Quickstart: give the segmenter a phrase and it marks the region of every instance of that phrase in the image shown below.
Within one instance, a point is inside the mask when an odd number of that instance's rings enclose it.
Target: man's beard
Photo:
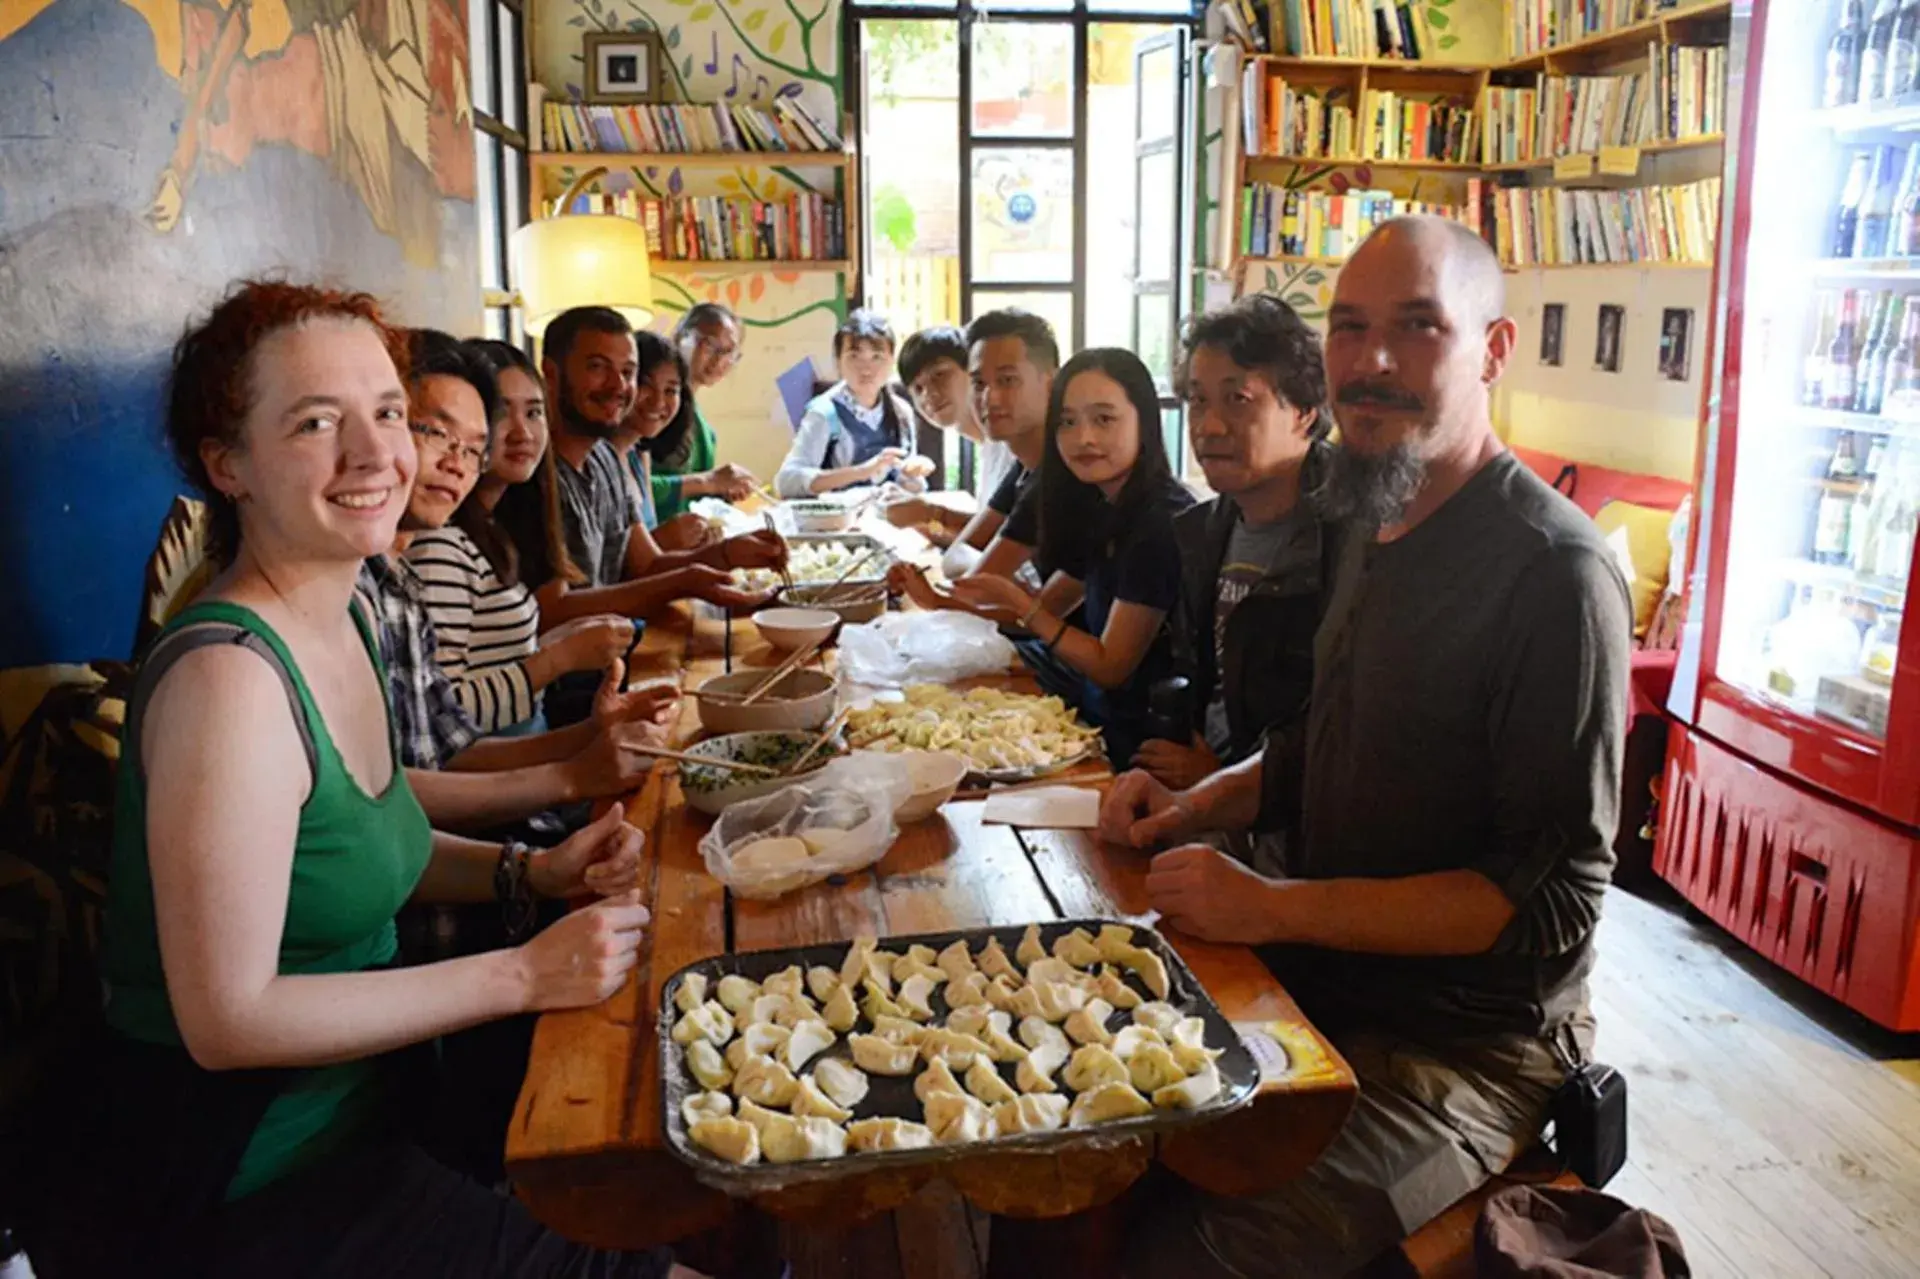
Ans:
[[[1412,441],[1403,441],[1379,455],[1363,455],[1344,443],[1334,449],[1318,498],[1323,513],[1332,519],[1352,521],[1372,531],[1398,523],[1425,483],[1428,463]]]
[[[575,405],[565,378],[562,374],[557,380],[554,398],[558,405],[561,421],[571,433],[595,439],[611,439],[620,429],[621,423],[605,423],[586,416]]]

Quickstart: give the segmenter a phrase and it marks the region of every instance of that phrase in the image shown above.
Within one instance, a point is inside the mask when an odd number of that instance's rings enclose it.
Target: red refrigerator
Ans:
[[[1920,88],[1912,66],[1918,31],[1881,29],[1878,4],[1833,0],[1736,0],[1730,37],[1729,121],[1712,351],[1700,448],[1687,621],[1669,710],[1674,715],[1655,855],[1656,870],[1699,908],[1770,960],[1889,1028],[1920,1029],[1920,626],[1901,628],[1920,513],[1920,167]]]

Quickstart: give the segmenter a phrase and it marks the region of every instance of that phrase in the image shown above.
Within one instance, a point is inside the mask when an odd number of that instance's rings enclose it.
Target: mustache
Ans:
[[[1350,383],[1340,388],[1335,400],[1337,404],[1349,406],[1372,405],[1399,409],[1418,410],[1425,406],[1417,396],[1389,384],[1363,381]]]

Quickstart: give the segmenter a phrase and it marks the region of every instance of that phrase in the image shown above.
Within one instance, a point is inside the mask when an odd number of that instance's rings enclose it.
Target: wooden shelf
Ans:
[[[1725,139],[1721,133],[1640,144],[1636,148],[1643,156],[1665,154],[1723,146]],[[1482,165],[1485,172],[1519,172],[1533,170],[1552,170],[1559,159],[1568,157],[1550,157],[1550,158]],[[1597,169],[1591,176],[1633,176],[1629,175],[1606,175],[1598,173]],[[1597,160],[1593,153],[1576,153],[1586,155]]]
[[[1348,259],[1344,257],[1339,258],[1316,256],[1295,256],[1255,257],[1249,256],[1238,259],[1239,265],[1246,267],[1287,267],[1310,266],[1337,267],[1345,265]]]
[[[1728,16],[1732,9],[1731,0],[1713,0],[1713,2],[1661,14],[1645,20],[1517,57],[1493,68],[1497,71],[1538,71],[1546,69],[1548,60],[1576,56],[1589,56],[1618,50],[1643,52],[1649,38],[1659,38],[1671,25]]]
[[[1372,168],[1438,170],[1468,173],[1482,172],[1481,166],[1464,162],[1420,159],[1410,160],[1396,160],[1356,157],[1318,157],[1266,154],[1247,154],[1243,158],[1247,164],[1267,164],[1290,163],[1305,165],[1367,166]]]
[[[664,275],[784,273],[849,273],[853,270],[850,260],[684,260],[652,258],[649,265],[653,272]]]
[[[852,162],[852,153],[845,151],[819,152],[704,152],[700,153],[592,152],[536,152],[528,154],[530,163],[536,167],[567,166],[584,169],[600,165],[615,167],[639,166],[701,168],[767,167],[848,167]]]
[[[1468,78],[1485,72],[1488,68],[1479,64],[1448,63],[1423,60],[1364,58],[1326,56],[1293,56],[1281,54],[1256,54],[1257,60],[1272,64],[1278,69],[1337,69],[1399,72],[1428,75],[1450,75]]]
[[[1534,271],[1575,270],[1645,271],[1652,270],[1711,270],[1715,263],[1695,261],[1646,261],[1594,263],[1540,263],[1524,265],[1502,264],[1503,273],[1518,274]]]
[[[1819,126],[1832,130],[1841,140],[1857,135],[1890,130],[1903,132],[1920,129],[1920,93],[1909,93],[1896,98],[1821,110],[1814,113],[1814,120]]]

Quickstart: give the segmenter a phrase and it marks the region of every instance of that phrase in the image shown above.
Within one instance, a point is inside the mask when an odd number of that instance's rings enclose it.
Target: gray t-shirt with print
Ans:
[[[1265,524],[1250,523],[1243,514],[1235,523],[1216,579],[1213,636],[1216,671],[1226,671],[1225,643],[1228,622],[1234,610],[1262,579],[1279,571],[1290,557],[1301,553],[1295,538],[1303,523],[1312,519],[1302,503],[1286,516]],[[1205,714],[1201,733],[1215,754],[1224,754],[1231,739],[1225,701],[1224,681],[1218,681]]]
[[[642,518],[620,460],[609,442],[600,439],[591,447],[578,471],[556,454],[559,493],[566,548],[575,565],[591,580],[585,585],[597,588],[616,584],[624,579],[627,544],[632,527]]]

